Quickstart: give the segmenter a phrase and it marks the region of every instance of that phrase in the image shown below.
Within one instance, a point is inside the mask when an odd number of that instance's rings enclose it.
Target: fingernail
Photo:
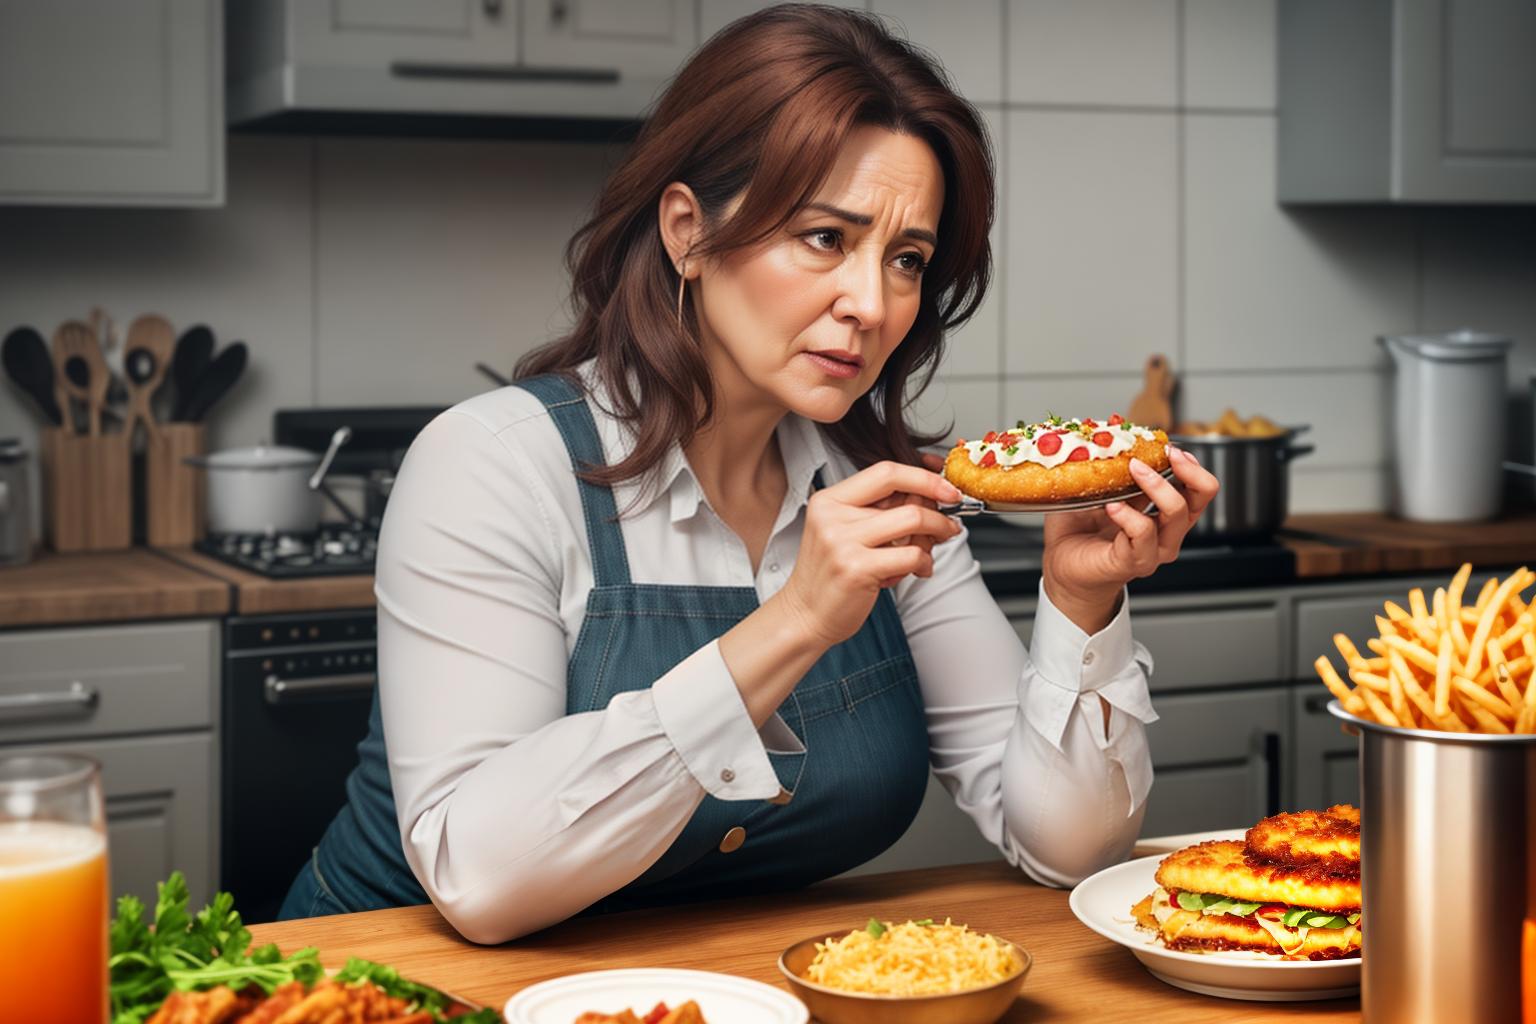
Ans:
[[[961,492],[954,486],[946,482],[941,493],[947,503],[954,503],[959,501],[962,496]]]
[[[1115,502],[1110,502],[1105,506],[1106,512],[1111,511],[1119,512],[1125,508],[1124,502]]]
[[[1134,456],[1130,461],[1130,467],[1132,472],[1136,474],[1143,474],[1150,472],[1150,468],[1145,462]]]
[[[1166,445],[1166,450],[1171,460],[1174,460],[1187,454],[1183,449],[1179,448],[1171,442]]]

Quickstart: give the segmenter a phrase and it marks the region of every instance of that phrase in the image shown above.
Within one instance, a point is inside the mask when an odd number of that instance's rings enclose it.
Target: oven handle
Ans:
[[[275,705],[317,698],[336,696],[363,691],[374,687],[378,680],[377,673],[356,673],[297,680],[286,680],[271,674],[264,680],[264,696],[267,703]]]
[[[77,680],[65,691],[26,693],[14,695],[0,696],[0,717],[15,714],[23,716],[38,715],[46,716],[53,712],[88,711],[95,708],[99,701],[99,691]]]

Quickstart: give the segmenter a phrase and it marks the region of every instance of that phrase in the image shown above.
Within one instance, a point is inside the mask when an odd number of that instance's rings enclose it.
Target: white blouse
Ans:
[[[707,793],[728,800],[774,799],[780,787],[766,752],[803,749],[777,715],[757,731],[714,641],[699,649],[646,689],[619,694],[603,710],[566,715],[566,669],[594,580],[577,486],[565,445],[539,400],[512,386],[472,398],[434,420],[416,439],[397,477],[383,526],[376,571],[381,705],[405,858],[444,917],[471,941],[500,942],[561,921],[627,884],[661,856]],[[1131,637],[1126,600],[1112,623],[1091,638],[1052,606],[1041,587],[1031,649],[1027,651],[985,587],[963,534],[935,547],[932,578],[906,578],[893,589],[924,699],[932,771],[1004,857],[1044,883],[1065,886],[1125,857],[1136,839],[1152,774],[1144,724],[1155,720],[1146,686],[1152,659]],[[779,590],[793,570],[814,473],[830,484],[855,471],[811,422],[790,414],[776,430],[789,484],[757,574],[740,539],[713,512],[677,445],[646,484],[634,480],[614,487],[634,583],[754,587],[761,601]],[[629,449],[623,426],[590,402],[610,462]],[[1113,707],[1106,737],[1099,696]]]

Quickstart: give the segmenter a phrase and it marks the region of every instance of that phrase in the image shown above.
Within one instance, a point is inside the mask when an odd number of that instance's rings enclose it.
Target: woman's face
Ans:
[[[707,355],[722,399],[728,402],[761,400],[819,422],[836,422],[875,382],[887,358],[906,336],[919,311],[922,273],[935,248],[944,188],[942,169],[930,147],[919,138],[867,126],[855,131],[843,146],[829,176],[810,203],[796,213],[778,236],[759,246],[707,261],[692,289]]]

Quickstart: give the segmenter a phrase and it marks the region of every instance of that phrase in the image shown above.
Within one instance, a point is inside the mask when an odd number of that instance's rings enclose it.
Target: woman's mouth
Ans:
[[[824,350],[802,352],[824,372],[831,376],[844,379],[850,379],[858,376],[864,366],[864,360],[858,354],[841,350]]]

